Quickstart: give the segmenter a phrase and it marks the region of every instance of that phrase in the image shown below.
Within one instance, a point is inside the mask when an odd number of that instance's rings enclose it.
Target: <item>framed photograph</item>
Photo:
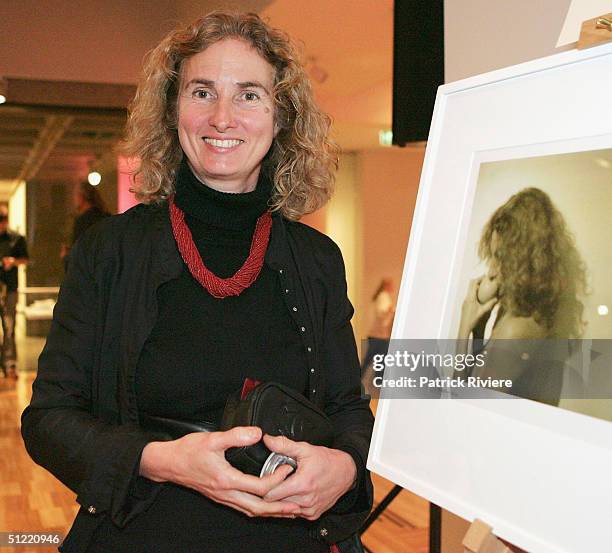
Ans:
[[[609,524],[612,517],[612,368],[609,344],[612,340],[612,158],[612,44],[583,51],[571,51],[450,84],[439,88],[404,269],[392,339],[422,340],[476,339],[474,325],[467,324],[464,306],[470,299],[492,307],[481,320],[483,338],[561,338],[571,344],[555,381],[553,399],[517,393],[518,399],[387,399],[381,394],[368,465],[370,469],[465,519],[479,518],[492,526],[495,534],[533,553],[597,553],[609,549]]]

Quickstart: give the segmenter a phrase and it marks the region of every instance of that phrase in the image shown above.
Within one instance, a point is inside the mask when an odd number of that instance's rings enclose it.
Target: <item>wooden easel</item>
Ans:
[[[612,41],[612,13],[609,13],[583,22],[581,28],[580,36],[577,45],[577,49],[584,49],[611,41]]]
[[[464,553],[528,553],[510,545],[496,537],[492,532],[492,528],[480,520],[476,519],[469,528],[462,542],[464,549]]]

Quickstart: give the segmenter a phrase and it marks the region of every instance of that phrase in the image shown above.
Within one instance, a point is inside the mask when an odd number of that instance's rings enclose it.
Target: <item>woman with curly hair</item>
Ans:
[[[494,307],[498,305],[494,326],[487,347],[488,361],[479,375],[513,379],[512,394],[553,403],[558,402],[562,381],[561,367],[536,367],[534,361],[543,359],[541,355],[534,355],[539,340],[580,338],[584,324],[582,319],[583,307],[580,297],[585,293],[586,285],[584,265],[562,215],[556,208],[547,194],[538,188],[527,188],[514,195],[503,205],[496,210],[483,229],[479,246],[479,256],[488,263],[488,273],[471,281],[463,306],[458,338],[466,343],[471,335],[477,348],[484,338],[484,328]],[[516,356],[508,353],[520,348],[521,361],[516,363]],[[498,340],[510,340],[505,343]]]
[[[255,16],[215,12],[185,28],[171,32],[147,57],[143,77],[130,111],[123,152],[140,160],[134,187],[142,203],[91,228],[77,243],[59,297],[50,334],[40,359],[31,404],[22,415],[22,432],[29,454],[75,492],[81,508],[61,552],[287,552],[360,551],[356,533],[372,505],[372,485],[365,467],[373,419],[367,400],[361,397],[359,364],[350,320],[353,310],[347,297],[343,263],[339,248],[326,236],[296,221],[304,214],[319,208],[330,196],[338,150],[328,139],[330,119],[317,108],[302,64],[288,38]],[[256,427],[238,427],[227,431],[193,432],[169,441],[144,422],[148,420],[207,421],[218,425],[227,398],[248,379],[279,382],[305,395],[328,415],[335,430],[331,448],[265,435]],[[297,460],[296,472],[286,465],[261,478],[243,473],[226,462],[225,450],[254,444],[262,440],[269,449]]]

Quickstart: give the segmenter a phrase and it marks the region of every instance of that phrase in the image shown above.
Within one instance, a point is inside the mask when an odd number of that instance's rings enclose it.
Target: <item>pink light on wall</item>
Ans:
[[[117,191],[117,199],[118,213],[122,213],[128,209],[139,203],[134,194],[130,190],[134,184],[134,179],[133,174],[136,167],[137,161],[134,159],[118,156],[117,161],[118,186]]]

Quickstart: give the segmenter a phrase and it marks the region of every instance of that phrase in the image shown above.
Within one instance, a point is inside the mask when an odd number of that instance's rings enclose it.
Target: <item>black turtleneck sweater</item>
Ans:
[[[218,422],[228,396],[240,388],[245,378],[280,382],[304,393],[308,382],[307,360],[300,334],[284,303],[278,273],[265,264],[255,282],[238,296],[221,299],[214,298],[194,279],[185,265],[180,277],[165,283],[157,290],[158,314],[157,322],[143,349],[136,369],[136,390],[140,412],[184,420],[204,420]],[[150,509],[120,531],[108,524],[102,526],[95,536],[95,551],[135,553],[168,553],[173,550],[182,553],[314,553],[328,551],[327,546],[309,536],[311,523],[303,519],[249,518],[237,511],[217,503],[189,489],[166,483]],[[175,203],[186,213],[186,221],[205,265],[218,276],[225,278],[234,274],[247,258],[256,221],[267,208],[271,190],[270,181],[262,176],[255,191],[239,194],[217,192],[201,183],[184,162],[177,175]]]

